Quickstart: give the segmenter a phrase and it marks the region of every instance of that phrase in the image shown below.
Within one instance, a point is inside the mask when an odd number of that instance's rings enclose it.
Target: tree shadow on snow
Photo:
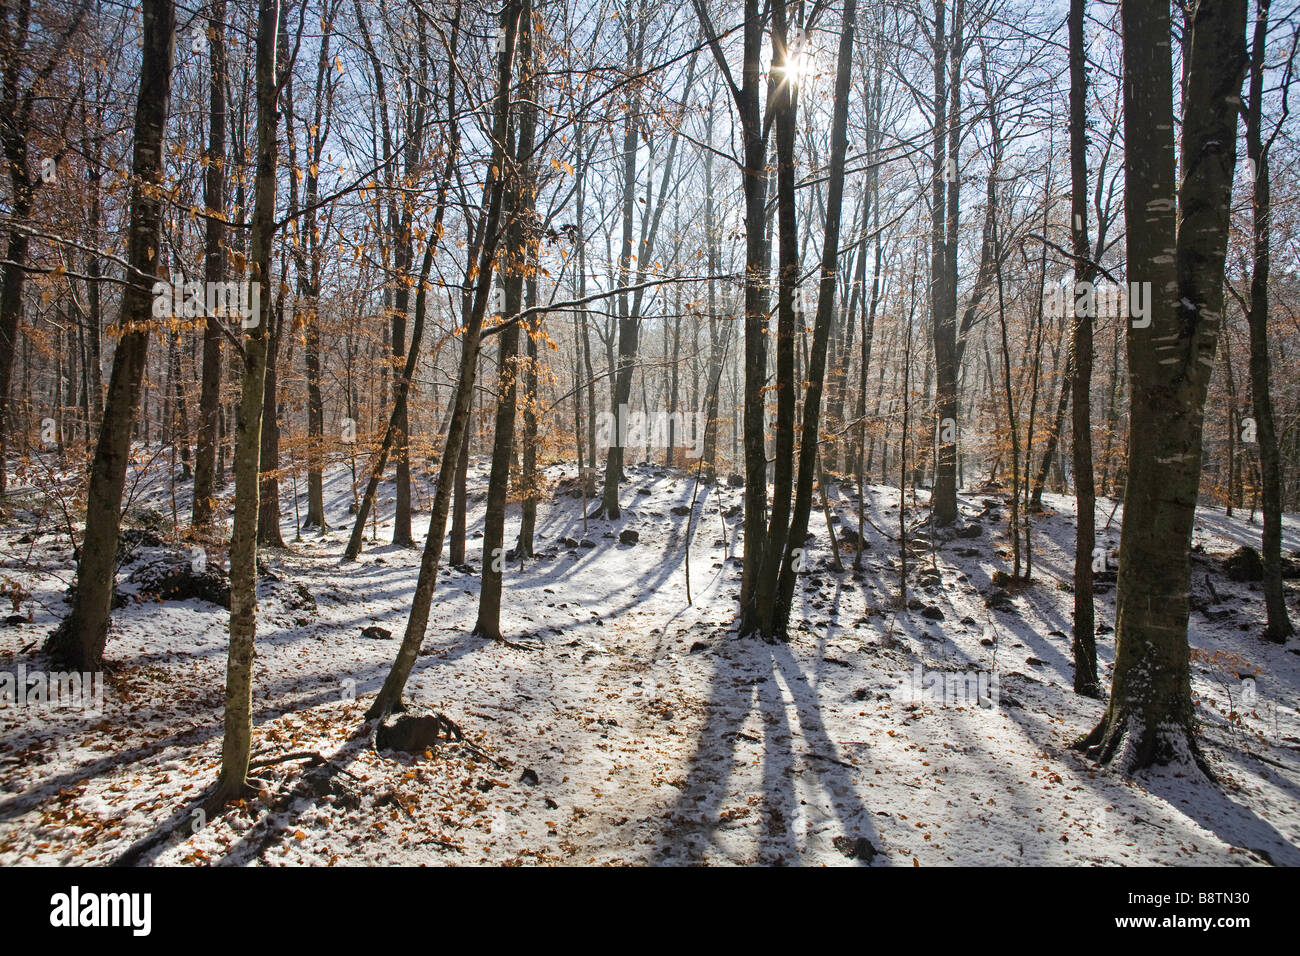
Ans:
[[[711,862],[798,864],[836,852],[842,860],[860,862],[872,855],[859,841],[863,839],[880,849],[870,813],[859,798],[852,779],[857,769],[845,760],[824,726],[818,693],[788,646],[741,639],[732,641],[718,655],[704,722],[680,795],[665,817],[652,861],[665,866]],[[758,787],[743,780],[749,767],[762,762]],[[746,723],[756,710],[760,727],[755,731],[745,730]]]

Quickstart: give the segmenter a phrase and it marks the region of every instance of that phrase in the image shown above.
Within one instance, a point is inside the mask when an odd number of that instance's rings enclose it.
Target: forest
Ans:
[[[0,37],[0,865],[1268,866],[1300,864],[1300,154],[1298,0],[526,0],[1,0]]]

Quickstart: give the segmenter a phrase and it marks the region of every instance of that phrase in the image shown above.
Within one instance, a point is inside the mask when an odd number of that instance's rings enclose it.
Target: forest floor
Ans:
[[[963,537],[935,540],[909,584],[914,607],[896,611],[898,491],[869,487],[863,571],[831,571],[825,525],[818,510],[796,601],[797,630],[788,644],[737,638],[733,622],[739,585],[740,490],[701,484],[694,512],[688,604],[684,548],[693,478],[647,464],[629,468],[620,521],[584,520],[569,466],[549,469],[557,497],[539,507],[535,559],[507,571],[503,629],[514,647],[474,637],[486,463],[471,465],[470,568],[442,568],[429,630],[406,692],[413,711],[439,711],[458,723],[475,747],[450,742],[418,755],[373,750],[357,729],[399,646],[415,584],[420,551],[370,543],[357,564],[339,564],[349,527],[351,472],[339,467],[327,477],[329,533],[297,532],[287,488],[283,529],[290,549],[264,551],[254,689],[254,759],[312,750],[331,763],[282,762],[260,769],[264,793],[208,821],[192,809],[219,767],[228,612],[205,601],[133,600],[114,613],[102,714],[0,705],[0,863],[109,863],[130,850],[143,862],[217,864],[947,864],[1300,864],[1300,643],[1264,644],[1260,585],[1230,581],[1220,559],[1241,543],[1259,544],[1259,520],[1202,510],[1193,555],[1193,681],[1205,752],[1219,783],[1169,769],[1123,781],[1069,748],[1102,715],[1103,703],[1073,694],[1070,640],[1073,498],[1045,495],[1047,513],[1033,516],[1033,582],[1005,593],[990,583],[994,571],[1010,569],[1006,494],[976,491],[961,496]],[[11,494],[0,534],[0,579],[16,613],[0,626],[0,673],[49,669],[39,645],[63,614],[75,567],[58,508],[33,487]],[[998,676],[984,702],[917,692],[918,675]],[[1114,584],[1100,583],[1096,597],[1102,674],[1108,684],[1113,656]],[[172,523],[167,473],[132,484],[132,520],[150,506]],[[164,542],[125,559],[118,586],[129,595],[133,571],[162,553],[188,553]],[[857,528],[856,496],[845,486],[831,493],[839,528]],[[1099,540],[1118,546],[1120,514],[1107,500],[1098,503]],[[415,537],[422,543],[430,488],[421,475]],[[1287,517],[1284,549],[1300,549],[1300,519]],[[1300,582],[1288,581],[1288,603],[1300,621]],[[511,504],[505,541],[513,545],[520,510]],[[379,512],[391,520],[392,485],[385,485]],[[619,543],[623,529],[638,531],[636,544]]]

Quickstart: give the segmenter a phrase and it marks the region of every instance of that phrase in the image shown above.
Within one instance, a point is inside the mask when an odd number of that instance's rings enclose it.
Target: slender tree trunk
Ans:
[[[522,3],[512,0],[502,10],[503,43],[498,59],[498,76],[492,140],[493,148],[485,190],[487,197],[482,243],[474,273],[476,285],[472,311],[466,320],[462,342],[462,356],[445,451],[441,459],[430,524],[403,642],[380,692],[367,712],[367,719],[381,719],[402,706],[401,697],[425,635],[457,469],[456,464],[467,436],[469,414],[472,406],[483,322],[489,296],[497,232],[501,215],[503,180],[499,172],[505,163],[504,145],[507,139],[513,53]]]
[[[934,121],[931,184],[933,196],[932,215],[931,276],[932,337],[936,371],[935,428],[940,435],[931,505],[933,523],[944,527],[957,519],[956,481],[958,418],[957,372],[959,361],[956,322],[956,227],[958,219],[959,183],[956,125],[960,123],[959,97],[959,75],[953,75],[951,89],[948,80],[949,55],[957,68],[961,41],[960,14],[954,14],[952,32],[947,32],[945,0],[936,0],[933,40],[934,78]]]
[[[426,249],[422,265],[416,302],[416,312],[410,345],[401,377],[394,383],[392,411],[368,478],[367,487],[359,502],[350,537],[342,558],[344,562],[354,561],[360,553],[364,535],[365,524],[372,511],[379,486],[390,454],[401,439],[402,427],[423,334],[427,305],[427,285],[437,240],[431,240]]]
[[[280,284],[276,294],[274,307],[267,318],[266,364],[261,431],[259,468],[260,480],[258,529],[257,540],[259,545],[284,549],[285,545],[280,528],[279,448],[278,389],[277,364],[285,299],[284,284]],[[282,256],[280,272],[284,275],[285,263]]]
[[[48,642],[48,650],[57,661],[76,671],[101,670],[114,588],[121,505],[150,334],[154,297],[147,277],[154,275],[159,259],[162,220],[165,135],[171,88],[175,9],[171,0],[145,0],[143,11],[142,60],[135,121],[127,260],[131,269],[123,295],[120,328],[105,411],[87,493],[86,527],[83,539],[72,609]]]
[[[745,198],[746,268],[744,288],[745,315],[744,398],[742,432],[745,469],[742,576],[739,601],[741,633],[751,632],[757,624],[752,612],[752,599],[766,540],[766,440],[764,388],[767,376],[766,330],[768,325],[769,245],[767,229],[767,143],[760,104],[763,21],[758,0],[745,0],[744,9],[742,84],[728,83],[740,117],[743,146],[743,190]],[[695,7],[718,66],[724,67],[727,60],[702,2],[695,0]]]
[[[1073,583],[1074,587],[1073,629],[1074,691],[1085,696],[1098,697],[1101,691],[1097,670],[1093,592],[1093,558],[1095,546],[1095,495],[1092,450],[1090,391],[1093,356],[1093,308],[1078,309],[1078,291],[1070,299],[1074,302],[1071,347],[1066,373],[1072,399],[1072,448],[1076,504],[1076,542]],[[1086,259],[1089,254],[1086,86],[1086,51],[1084,31],[1087,0],[1070,0],[1068,27],[1070,86],[1070,140],[1072,241],[1076,290],[1094,279],[1095,271]]]
[[[209,283],[224,282],[226,274],[225,223],[226,130],[227,108],[226,98],[227,68],[225,41],[226,0],[212,0],[208,32],[210,59],[209,104],[209,130],[204,185],[204,205],[209,217],[205,222],[205,253],[204,276]],[[211,524],[214,508],[213,489],[222,371],[222,342],[221,316],[207,314],[204,327],[198,434],[192,514],[192,525],[201,533]]]
[[[797,324],[795,299],[800,276],[795,191],[794,144],[798,113],[798,86],[787,78],[778,82],[774,94],[775,138],[777,183],[778,254],[776,364],[777,411],[773,464],[773,493],[765,544],[752,599],[754,606],[751,623],[765,637],[774,637],[781,568],[786,556],[794,478],[794,439],[796,408],[795,337]],[[773,3],[773,70],[779,78],[787,57],[786,0]],[[791,546],[801,548],[801,540]]]
[[[504,246],[499,258],[506,320],[511,320],[500,333],[498,380],[493,449],[485,513],[479,609],[473,633],[498,641],[502,636],[500,623],[503,571],[505,563],[504,542],[505,511],[517,411],[520,323],[516,318],[521,310],[525,275],[532,269],[534,240],[532,159],[537,110],[532,104],[532,1],[523,0],[518,41],[521,101],[518,138],[511,167]]]
[[[796,576],[802,565],[802,546],[808,530],[814,472],[821,468],[821,451],[819,442],[820,410],[826,367],[827,344],[835,309],[836,277],[847,136],[847,109],[856,19],[856,0],[846,0],[841,28],[832,122],[830,172],[817,309],[803,411],[798,480],[786,555],[781,565],[778,601],[768,634],[785,636],[788,628]],[[821,492],[824,498],[828,490],[821,480]],[[828,514],[828,528],[831,532],[831,546],[835,545]]]
[[[257,587],[256,558],[259,516],[261,435],[267,362],[268,333],[271,305],[270,272],[276,197],[277,135],[276,78],[280,0],[259,0],[256,48],[257,154],[251,246],[251,265],[259,303],[256,324],[249,323],[243,339],[241,396],[236,420],[235,479],[235,512],[230,548],[231,613],[221,771],[212,804],[219,805],[244,795],[250,789],[247,780],[252,742],[252,670],[256,633]]]
[[[466,518],[467,476],[470,446],[471,442],[468,435],[462,443],[455,474],[454,501],[449,549],[449,563],[454,566],[464,565],[465,558],[467,522]]]
[[[177,333],[173,333],[169,338],[169,389],[172,405],[168,418],[171,436],[171,443],[174,448],[179,448],[179,454],[182,465],[182,479],[187,480],[192,476],[187,405],[182,377],[182,366]],[[65,403],[69,408],[74,403],[70,396]],[[72,382],[71,373],[68,384]]]
[[[537,490],[538,479],[537,465],[539,381],[538,370],[539,356],[537,337],[541,330],[542,316],[537,316],[529,322],[525,331],[526,361],[521,483],[523,495],[517,550],[520,559],[533,556],[538,497]],[[530,276],[527,281],[526,307],[531,308],[537,305],[538,293],[536,277]]]
[[[1066,365],[1060,387],[1039,468],[1033,480],[1030,506],[1030,510],[1036,512],[1042,511],[1042,497],[1051,467],[1057,455],[1060,435],[1070,400],[1074,375],[1074,351],[1072,347],[1067,353]]]
[[[616,521],[621,515],[618,494],[627,450],[622,445],[622,420],[626,417],[638,347],[640,321],[629,294],[625,292],[618,295],[618,358],[613,380],[612,409],[616,423],[616,437],[607,450],[605,479],[601,503],[594,515]],[[634,251],[634,212],[637,208],[636,177],[641,101],[639,87],[632,87],[627,99],[622,141],[623,182],[622,187],[622,234],[618,284],[627,287],[632,274]],[[628,24],[627,54],[629,63],[640,66],[646,27],[644,22]]]
[[[1261,118],[1270,0],[1258,0],[1251,56],[1248,108],[1246,114],[1246,148],[1253,172],[1253,267],[1248,322],[1250,333],[1250,376],[1261,472],[1263,518],[1262,551],[1264,574],[1263,584],[1267,614],[1266,639],[1282,644],[1294,631],[1285,603],[1281,571],[1281,467],[1271,390],[1271,367],[1268,338],[1269,282],[1271,266],[1270,232],[1272,203],[1268,153],[1261,134]]]

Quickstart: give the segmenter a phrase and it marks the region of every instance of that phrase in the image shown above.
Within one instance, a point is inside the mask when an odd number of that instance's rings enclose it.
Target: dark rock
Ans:
[[[982,526],[976,524],[970,524],[958,529],[955,533],[957,538],[968,539],[976,538],[981,536],[983,532]]]
[[[586,548],[592,548],[596,547],[596,543],[590,539],[584,538],[579,542],[579,546]]]
[[[691,507],[687,505],[679,505],[671,508],[671,514],[678,516],[685,516],[691,514]]]
[[[293,586],[291,593],[284,601],[285,607],[292,610],[315,611],[319,608],[314,597],[305,585],[297,581]]]
[[[849,859],[854,859],[869,863],[877,854],[876,848],[864,837],[852,838],[844,836],[833,837],[832,843],[836,850]]]
[[[163,545],[163,541],[160,535],[150,528],[127,528],[120,533],[118,545],[117,556],[119,565],[128,563],[142,547],[159,547]],[[20,539],[20,543],[30,543],[30,540],[26,541]]]
[[[520,782],[532,786],[536,786],[539,782],[539,778],[536,772],[530,768],[526,768],[521,775]]]
[[[944,620],[944,615],[941,609],[936,606],[931,605],[924,608],[921,613],[923,617],[932,620]]]
[[[994,588],[987,593],[984,598],[985,605],[995,610],[1013,610],[1014,606],[1011,601],[1010,595],[1004,590],[1000,588]]]
[[[744,488],[744,477],[736,473],[728,476],[727,481],[727,486],[731,488]]]
[[[192,562],[186,556],[178,557],[172,556],[158,559],[140,566],[128,577],[128,582],[136,586],[137,593],[142,597],[164,600],[178,600],[198,599],[229,609],[230,605],[230,587],[228,578],[223,570],[207,564],[202,571],[196,571]]]
[[[621,544],[628,545],[636,544],[639,540],[639,534],[636,530],[630,529],[625,529],[619,533],[618,539]]]
[[[1259,581],[1263,580],[1263,568],[1261,554],[1255,549],[1248,546],[1243,546],[1234,551],[1224,562],[1224,569],[1230,580],[1238,582]]]
[[[362,629],[361,635],[368,638],[385,640],[392,639],[392,631],[374,624]]]
[[[390,725],[382,726],[377,731],[376,742],[380,748],[419,753],[436,746],[445,730],[450,734],[454,732],[445,719],[438,715],[409,716],[402,715]]]

